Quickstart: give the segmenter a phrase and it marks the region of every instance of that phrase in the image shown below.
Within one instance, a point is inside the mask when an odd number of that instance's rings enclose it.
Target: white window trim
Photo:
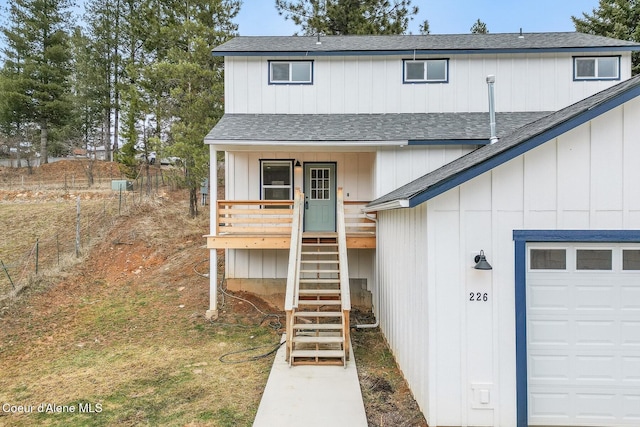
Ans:
[[[293,160],[284,160],[260,159],[260,200],[274,200],[265,198],[265,189],[272,189],[289,188],[289,200],[293,200],[293,190],[294,186],[293,179]],[[264,166],[267,164],[272,164],[285,165],[289,166],[289,185],[265,185],[264,174]]]
[[[449,83],[449,59],[445,58],[431,58],[427,59],[403,59],[403,83],[407,84],[418,83]],[[445,62],[445,75],[444,79],[427,79],[426,74],[427,68],[425,64],[429,62]],[[419,62],[425,63],[424,70],[425,75],[423,79],[407,79],[407,63],[414,63]]]
[[[620,80],[621,62],[621,56],[577,56],[573,58],[573,77],[574,81],[587,81],[610,80]],[[602,77],[597,75],[599,67],[598,66],[598,61],[601,59],[617,59],[617,75],[613,77]],[[577,62],[581,60],[594,60],[595,62],[594,73],[596,74],[593,76],[577,76],[578,69]]]
[[[303,84],[312,85],[314,78],[314,60],[269,60],[268,63],[268,78],[269,84],[277,85],[280,84]],[[308,63],[310,70],[310,80],[306,81],[300,81],[292,80],[293,73],[292,66],[293,63]],[[273,69],[272,64],[285,64],[289,64],[289,80],[285,81],[281,80],[273,80]]]

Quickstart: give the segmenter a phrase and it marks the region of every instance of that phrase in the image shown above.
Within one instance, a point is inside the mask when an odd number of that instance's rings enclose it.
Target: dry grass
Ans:
[[[197,273],[207,273],[207,252],[203,247],[208,221],[207,211],[197,219],[188,218],[187,197],[182,193],[170,193],[138,207],[127,215],[110,216],[112,227],[104,233],[81,263],[64,266],[57,274],[38,277],[17,300],[0,307],[0,404],[32,406],[34,413],[13,413],[0,410],[0,426],[126,426],[149,425],[178,426],[251,426],[273,362],[273,356],[246,363],[222,363],[218,358],[227,353],[253,347],[278,344],[281,335],[249,303],[225,297],[219,321],[211,323],[202,316],[208,305],[208,280]],[[353,331],[354,346],[370,425],[425,425],[379,331]],[[0,206],[0,226],[18,224],[26,230],[12,232],[10,252],[26,251],[27,245],[20,247],[21,238],[44,227],[62,231],[70,225],[61,219],[71,207],[64,203],[5,203]],[[75,409],[73,413],[37,413],[41,403]],[[243,294],[266,312],[276,311],[255,297]],[[26,215],[33,215],[33,221],[9,222]],[[78,413],[80,409],[88,409],[88,403],[94,412]]]

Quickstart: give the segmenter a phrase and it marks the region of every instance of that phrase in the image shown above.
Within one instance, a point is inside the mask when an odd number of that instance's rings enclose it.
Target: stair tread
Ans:
[[[317,343],[322,344],[343,343],[345,338],[341,336],[302,336],[298,335],[293,337],[292,341],[295,343]]]
[[[330,323],[318,324],[311,323],[309,324],[294,324],[293,327],[294,329],[303,330],[338,330],[342,329],[342,324],[338,323],[328,324]]]
[[[339,270],[326,269],[326,270],[311,269],[309,270],[300,270],[300,274],[309,273],[328,274],[335,274],[339,273]]]
[[[299,261],[302,264],[337,264],[339,263],[337,259],[304,259]]]
[[[300,317],[340,317],[342,314],[342,312],[338,311],[297,311],[293,315]]]
[[[299,283],[340,283],[342,279],[336,278],[301,278]]]
[[[341,291],[340,289],[305,289],[303,288],[298,291],[299,295],[312,296],[319,295],[317,296],[338,295],[342,292]]]
[[[320,305],[318,306],[327,305],[340,305],[342,304],[341,300],[337,300],[336,299],[332,300],[298,300],[298,305]]]
[[[304,251],[300,252],[300,255],[339,255],[339,252],[329,251]]]
[[[325,357],[340,358],[344,357],[345,353],[343,350],[291,350],[291,356],[296,357]]]

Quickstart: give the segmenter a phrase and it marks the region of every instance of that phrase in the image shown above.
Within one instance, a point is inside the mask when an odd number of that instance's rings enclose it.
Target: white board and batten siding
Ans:
[[[495,94],[497,111],[555,111],[613,85],[619,81],[573,81],[573,61],[571,53],[544,53],[540,54],[479,55],[449,55],[449,79],[447,83],[425,84],[403,84],[403,59],[412,59],[395,56],[353,56],[309,57],[314,61],[313,85],[268,85],[268,60],[300,60],[302,57],[225,57],[225,113],[281,114],[410,113],[455,112],[487,112],[487,94],[486,75],[496,75]],[[622,80],[630,78],[630,54],[623,51],[620,66]]]
[[[337,171],[337,187],[342,187],[346,200],[361,201],[370,201],[373,197],[373,173],[375,154],[366,152],[353,153],[343,152],[332,152],[309,153],[277,151],[267,152],[237,152],[227,151],[225,159],[225,179],[227,184],[225,200],[260,200],[260,160],[293,159],[302,162],[335,162]],[[244,278],[277,279],[286,278],[289,250],[227,250],[226,269],[227,278]],[[366,279],[368,284],[372,283],[374,258],[372,250],[350,250],[349,257],[350,277]],[[303,188],[301,171],[294,171],[294,187]]]
[[[376,153],[375,174],[375,181],[376,197],[381,196],[390,192],[474,150],[478,147],[474,145],[464,146],[460,145],[442,146],[407,146],[381,150]]]
[[[618,107],[415,208],[379,212],[379,232],[384,241],[378,251],[381,327],[430,426],[513,426],[516,422],[515,294],[514,230],[640,230],[640,142],[640,100],[636,98]],[[473,257],[483,249],[493,271],[473,270]]]

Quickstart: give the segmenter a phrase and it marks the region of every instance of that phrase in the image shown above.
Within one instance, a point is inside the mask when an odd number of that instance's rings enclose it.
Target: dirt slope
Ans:
[[[54,277],[42,278],[21,295],[19,300],[0,308],[0,403],[21,404],[85,402],[99,403],[104,410],[98,414],[36,414],[0,412],[0,425],[204,425],[251,425],[272,361],[272,356],[249,363],[223,364],[218,358],[227,352],[279,342],[278,316],[265,317],[265,313],[282,314],[254,295],[222,296],[221,318],[214,324],[204,318],[209,296],[208,259],[203,236],[208,230],[208,208],[196,220],[188,217],[187,193],[183,191],[166,191],[151,198],[127,214],[119,217],[101,242],[93,246],[81,263],[67,268]],[[420,426],[426,425],[379,331],[354,331],[353,339],[369,425]],[[38,169],[42,179],[57,180],[77,164],[51,164]],[[27,192],[26,198],[48,197],[36,192]]]

